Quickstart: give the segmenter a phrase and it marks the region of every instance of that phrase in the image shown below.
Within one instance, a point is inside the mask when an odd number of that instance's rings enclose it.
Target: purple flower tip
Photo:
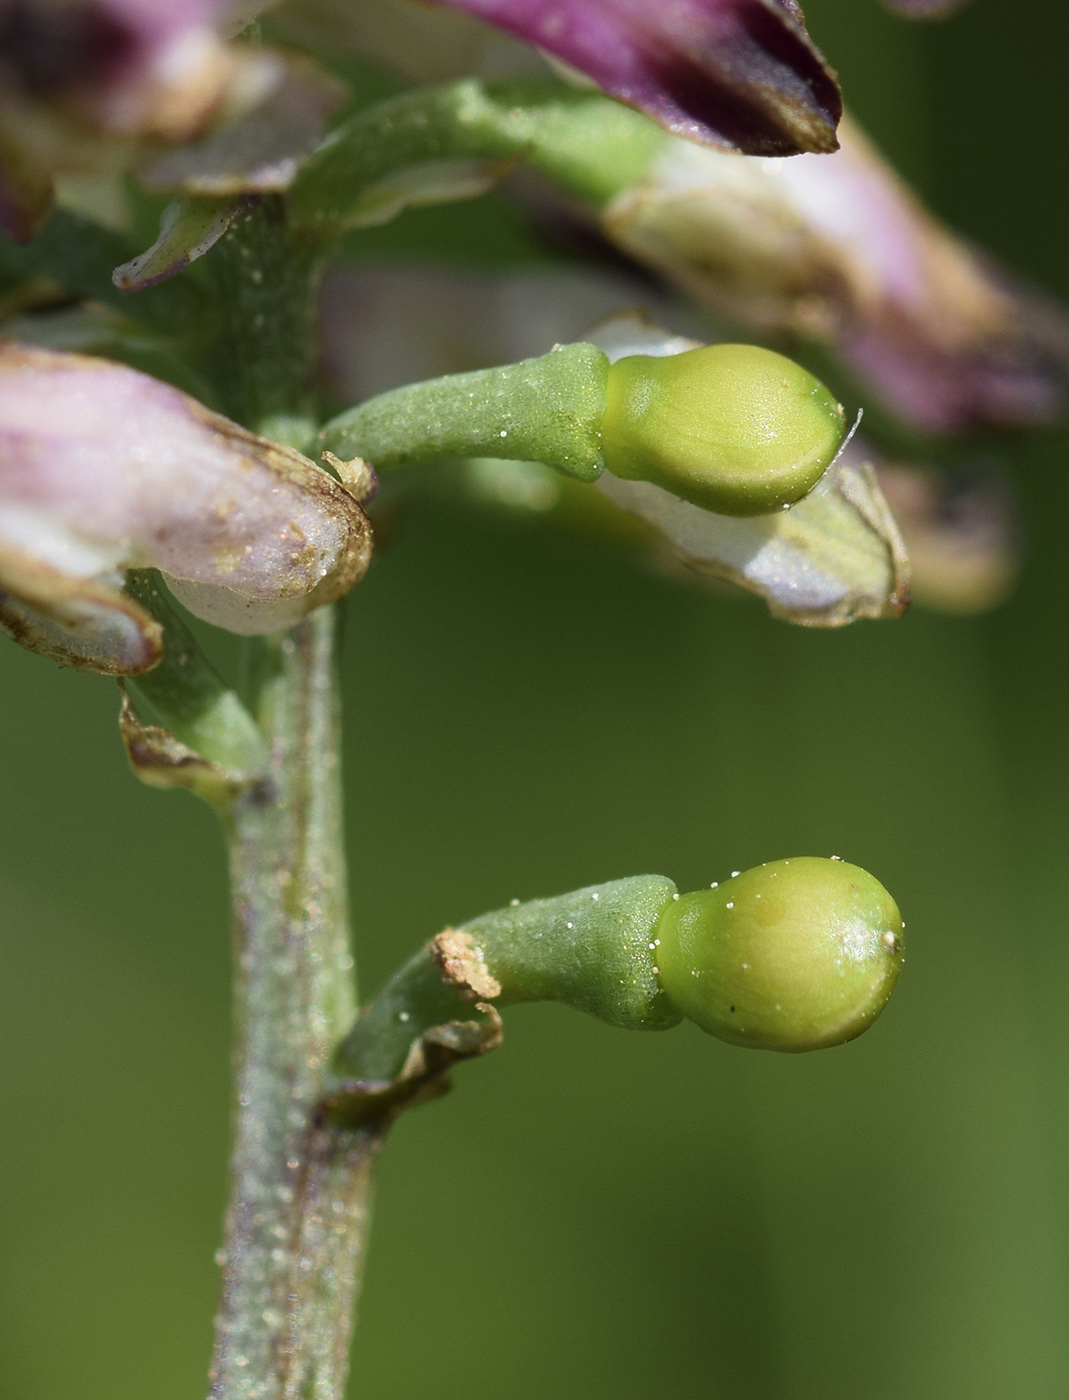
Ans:
[[[797,0],[545,0],[440,0],[511,31],[589,76],[609,94],[641,110],[676,134],[730,150],[766,156],[835,151],[841,99],[835,76],[808,36]]]

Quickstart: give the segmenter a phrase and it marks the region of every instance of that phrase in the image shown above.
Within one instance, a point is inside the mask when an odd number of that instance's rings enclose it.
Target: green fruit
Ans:
[[[602,440],[605,466],[617,476],[650,481],[695,504],[721,514],[747,516],[770,513],[807,495],[833,460],[844,437],[844,411],[827,389],[804,369],[783,356],[756,346],[716,344],[669,356],[634,355],[620,359],[610,368]]]
[[[674,1004],[705,1031],[738,1045],[801,1052],[842,1043],[863,1033],[881,1011],[892,991],[902,965],[902,921],[897,907],[883,886],[863,869],[837,859],[799,857],[754,867],[714,888],[679,896],[660,915],[655,933],[661,984]]]

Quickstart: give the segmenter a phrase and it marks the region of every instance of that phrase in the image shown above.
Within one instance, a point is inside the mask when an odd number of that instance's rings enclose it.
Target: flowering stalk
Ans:
[[[237,1025],[235,1104],[236,1133],[224,1251],[224,1276],[212,1371],[211,1400],[340,1400],[345,1379],[352,1303],[362,1255],[371,1167],[382,1140],[379,1127],[346,1128],[325,1121],[317,1110],[333,1048],[352,1020],[356,999],[349,946],[338,746],[339,723],[334,646],[335,619],[330,608],[320,610],[290,633],[261,644],[262,677],[257,715],[271,749],[267,781],[247,788],[223,816],[229,839],[234,913]]]
[[[371,1168],[381,1142],[381,1126],[351,1128],[326,1121],[320,1111],[325,1075],[334,1046],[354,1018],[355,986],[349,941],[342,815],[334,609],[325,606],[286,632],[254,640],[253,710],[268,750],[266,776],[244,785],[220,809],[229,844],[235,942],[235,1137],[211,1384],[211,1400],[341,1400],[345,1381],[353,1299],[362,1259]],[[308,320],[318,270],[313,259],[293,254],[282,207],[268,203],[224,238],[225,273],[217,281],[226,331],[220,352],[243,357],[226,381],[229,405],[239,417],[296,438],[308,435],[304,409],[309,348]]]

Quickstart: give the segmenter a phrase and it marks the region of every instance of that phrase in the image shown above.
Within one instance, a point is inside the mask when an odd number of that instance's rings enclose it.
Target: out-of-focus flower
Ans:
[[[163,571],[176,595],[196,615],[236,632],[254,634],[286,628],[313,608],[341,596],[360,579],[370,559],[370,528],[356,500],[334,479],[299,453],[252,434],[171,387],[110,361],[7,342],[0,345],[0,623],[23,644],[73,666],[113,674],[137,674],[159,661],[159,626],[121,588],[126,567],[155,567]]]
[[[0,222],[16,238],[30,237],[50,207],[52,179],[57,173],[91,173],[128,162],[140,142],[176,143],[192,139],[214,121],[252,108],[280,79],[282,68],[276,56],[250,47],[227,45],[218,31],[235,7],[223,0],[13,0],[0,0]]]
[[[978,463],[943,472],[922,465],[876,460],[876,477],[901,529],[910,558],[913,596],[917,603],[945,612],[971,614],[985,611],[1003,602],[1012,590],[1020,568],[1022,532],[1012,488],[1001,471]]]
[[[683,141],[666,141],[645,176],[607,205],[603,223],[609,237],[632,256],[653,266],[704,304],[760,331],[800,333],[833,344],[845,361],[899,416],[928,431],[957,431],[979,424],[1032,424],[1052,418],[1060,404],[1069,352],[1069,320],[1031,293],[1022,293],[925,211],[852,123],[843,121],[841,151],[828,156],[803,155],[787,161],[727,155]]]

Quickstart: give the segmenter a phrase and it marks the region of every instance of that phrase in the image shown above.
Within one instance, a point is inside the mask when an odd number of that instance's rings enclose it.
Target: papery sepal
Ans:
[[[144,724],[124,690],[119,719],[120,733],[132,771],[144,784],[163,789],[185,789],[204,799],[215,808],[224,808],[241,794],[264,781],[262,774],[231,770],[213,762],[180,741],[164,727]]]

